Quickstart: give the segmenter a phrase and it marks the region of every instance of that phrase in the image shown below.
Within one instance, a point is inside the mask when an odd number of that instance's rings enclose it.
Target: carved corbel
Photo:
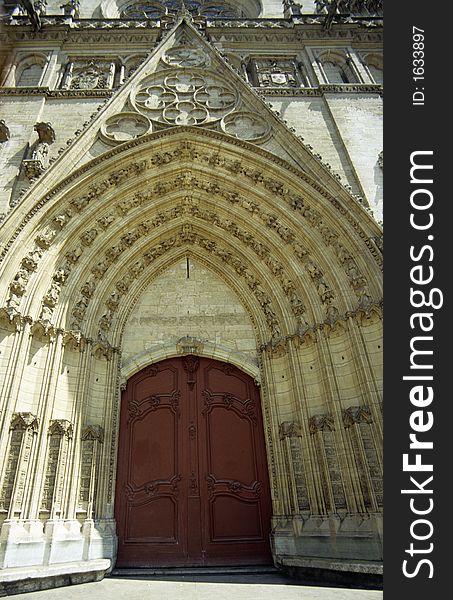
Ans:
[[[302,435],[301,425],[297,422],[293,422],[285,421],[280,424],[279,431],[279,436],[281,441],[287,437],[301,437]]]
[[[85,350],[87,343],[86,338],[78,331],[70,331],[64,333],[63,340],[63,346],[67,347],[70,350],[77,350],[81,352]]]
[[[330,415],[315,415],[309,418],[309,430],[311,435],[313,435],[319,431],[325,431],[323,430],[333,431],[335,430],[334,421],[333,417]]]
[[[108,362],[111,360],[114,352],[114,348],[107,342],[98,341],[94,343],[92,352],[93,356],[99,359],[105,358]]]
[[[99,425],[86,425],[82,431],[81,437],[82,441],[89,440],[96,440],[103,444],[104,436],[104,432],[103,428]]]
[[[357,423],[372,423],[372,419],[370,411],[368,407],[364,406],[359,406],[355,407],[350,407],[346,409],[343,413],[343,424],[346,429]]]

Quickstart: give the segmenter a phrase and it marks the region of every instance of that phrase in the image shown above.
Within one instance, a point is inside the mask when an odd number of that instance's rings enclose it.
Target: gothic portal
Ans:
[[[122,402],[120,428],[116,509],[119,541],[117,565],[123,566],[265,564],[271,563],[270,543],[271,503],[259,392],[252,378],[229,364],[189,355],[157,363],[141,371],[129,380]]]
[[[1,33],[0,208],[0,454],[5,457],[0,470],[0,568],[105,560],[108,566],[140,566],[266,564],[379,573],[382,557],[382,196],[382,2],[259,1],[193,2],[69,1],[35,2],[27,13],[15,2],[6,2]]]

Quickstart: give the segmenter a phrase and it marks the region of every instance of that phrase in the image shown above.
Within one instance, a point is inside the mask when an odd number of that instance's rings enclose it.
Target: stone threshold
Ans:
[[[58,564],[8,568],[0,570],[0,597],[29,592],[45,590],[70,585],[75,585],[92,582],[99,581],[103,579],[111,564],[109,559],[97,559],[87,561],[69,562]]]
[[[317,558],[307,558],[279,555],[277,561],[282,567],[288,567],[286,566],[309,568],[322,569],[355,573],[367,573],[375,575],[383,575],[383,565],[381,562],[365,561],[353,561]]]
[[[383,563],[376,561],[354,561],[317,558],[307,558],[290,556],[286,557],[281,555],[277,559],[277,566],[291,577],[310,585],[331,585],[338,587],[372,589],[381,590],[383,586]]]
[[[208,575],[237,575],[260,574],[273,574],[280,573],[279,569],[271,565],[265,565],[261,566],[242,566],[238,567],[230,566],[194,567],[175,567],[159,568],[155,567],[133,568],[114,568],[110,575],[112,577],[134,577],[139,576],[143,577],[152,576],[160,576],[164,577],[181,576]]]

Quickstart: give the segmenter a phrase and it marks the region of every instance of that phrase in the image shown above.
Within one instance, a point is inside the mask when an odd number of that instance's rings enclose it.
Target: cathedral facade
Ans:
[[[263,564],[357,572],[380,573],[382,552],[382,1],[205,0],[89,0],[4,2],[0,37],[0,424],[0,569],[49,565],[106,560],[121,567]]]

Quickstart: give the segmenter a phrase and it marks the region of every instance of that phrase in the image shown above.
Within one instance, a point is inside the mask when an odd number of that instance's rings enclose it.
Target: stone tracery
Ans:
[[[136,1],[130,2],[121,10],[121,17],[126,18],[144,18],[153,19],[160,18],[170,13],[171,14],[176,12],[182,8],[182,4],[181,0],[151,0],[149,1]],[[214,2],[207,0],[185,0],[184,4],[186,9],[193,13],[209,18],[238,18],[244,16],[243,11],[229,2]]]

